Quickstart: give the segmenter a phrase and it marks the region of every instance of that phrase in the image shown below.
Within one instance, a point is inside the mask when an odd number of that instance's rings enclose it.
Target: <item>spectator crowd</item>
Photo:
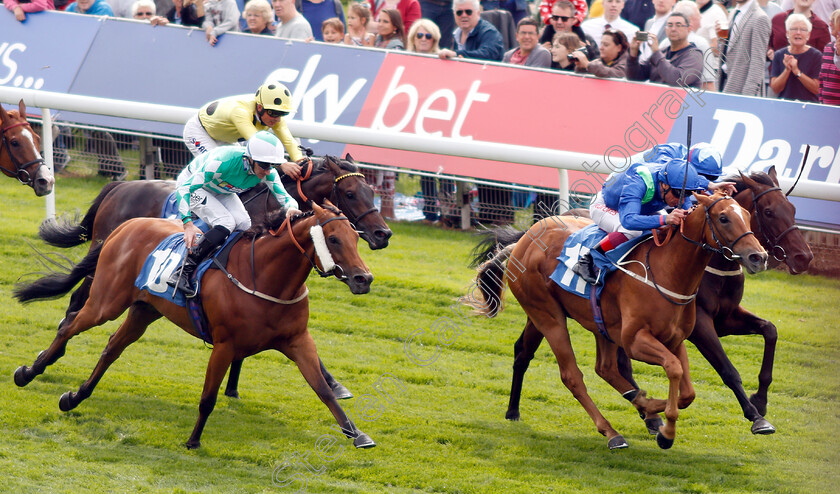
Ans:
[[[445,60],[474,59],[586,74],[596,77],[642,81],[736,94],[840,105],[840,0],[688,0],[349,0],[347,7],[339,0],[102,0],[0,0],[17,20],[24,23],[29,15],[46,10],[63,10],[80,14],[130,18],[156,26],[173,24],[203,29],[208,43],[213,46],[229,31],[284,38],[419,52]]]

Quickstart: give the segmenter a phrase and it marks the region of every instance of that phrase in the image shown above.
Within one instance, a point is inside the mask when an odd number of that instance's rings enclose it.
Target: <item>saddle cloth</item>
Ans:
[[[160,218],[171,219],[178,219],[180,215],[177,202],[177,197],[176,192],[172,192],[164,202],[160,214]],[[199,218],[197,218],[193,214],[193,224],[199,228],[202,232],[206,233],[210,228],[204,221]]]
[[[595,224],[591,224],[571,234],[566,241],[560,256],[556,257],[559,262],[550,278],[562,288],[571,293],[589,299],[592,286],[587,283],[571,270],[581,255],[591,251],[594,263],[599,269],[598,278],[601,284],[596,291],[596,295],[600,300],[600,293],[603,288],[605,279],[608,274],[618,269],[615,263],[642,241],[650,236],[644,235],[631,239],[603,255],[594,250],[607,233]]]

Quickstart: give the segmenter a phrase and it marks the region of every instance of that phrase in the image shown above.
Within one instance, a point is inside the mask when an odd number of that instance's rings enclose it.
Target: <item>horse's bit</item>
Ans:
[[[757,218],[757,222],[760,232],[766,241],[766,245],[771,245],[771,251],[773,256],[777,261],[782,262],[787,258],[786,251],[779,243],[785,236],[798,228],[795,224],[790,226],[777,236],[773,238],[763,219],[763,216],[758,208],[758,199],[769,192],[777,191],[781,192],[780,187],[773,187],[754,195],[753,200],[753,213]]]

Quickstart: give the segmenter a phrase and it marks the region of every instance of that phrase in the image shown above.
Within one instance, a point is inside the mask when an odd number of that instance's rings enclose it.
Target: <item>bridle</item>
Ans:
[[[777,236],[773,237],[763,219],[763,216],[758,208],[758,199],[769,192],[777,191],[781,192],[780,187],[772,187],[753,196],[753,205],[751,213],[755,214],[757,221],[758,229],[765,241],[764,245],[769,245],[773,256],[777,261],[782,262],[787,259],[787,254],[784,248],[780,245],[780,241],[788,234],[799,228],[794,224],[783,231]]]
[[[4,168],[0,168],[4,174],[10,177],[14,177],[18,179],[20,183],[32,187],[34,182],[35,178],[27,169],[36,164],[40,166],[45,166],[45,161],[42,157],[22,164],[12,153],[6,136],[6,132],[14,128],[21,126],[27,126],[28,129],[33,132],[28,122],[24,121],[13,124],[3,128],[0,132],[2,135],[0,147],[1,152],[4,148],[8,154],[10,159],[16,170],[14,173]]]
[[[334,264],[332,268],[326,271],[319,268],[316,263],[313,257],[309,256],[296,239],[293,231],[291,227],[291,219],[288,215],[279,228],[275,230],[269,230],[269,234],[276,237],[280,235],[284,229],[288,229],[290,237],[293,243],[297,248],[307,259],[317,274],[323,278],[331,276],[334,276],[341,281],[346,281],[348,278],[339,264]],[[333,221],[340,220],[345,220],[349,222],[348,218],[342,215],[340,210],[331,211],[338,216],[327,219],[322,223],[319,219],[316,225],[321,227]]]
[[[332,190],[330,194],[330,201],[334,203],[338,208],[343,210],[342,203],[346,204],[344,199],[338,188],[339,182],[349,177],[360,177],[364,179],[364,174],[357,172],[350,172],[335,178],[333,184]],[[376,207],[372,207],[351,220],[351,224],[355,226],[367,215],[378,211]]]
[[[741,235],[728,245],[723,245],[716,230],[714,223],[711,218],[709,212],[717,203],[723,200],[732,198],[728,196],[723,196],[712,202],[704,211],[704,229],[707,224],[711,234],[717,246],[717,248],[705,242],[699,242],[685,236],[683,229],[685,221],[680,224],[680,235],[688,242],[699,247],[703,250],[719,254],[729,261],[735,261],[741,257],[734,253],[734,248],[737,243],[748,235],[756,235],[751,231],[747,231]],[[645,267],[650,274],[650,278],[654,287],[663,298],[674,305],[687,305],[693,301],[696,293],[689,298],[684,302],[677,302],[668,297],[654,280],[653,271],[650,265],[649,258],[652,247],[646,252]],[[654,239],[656,239],[656,235],[654,231]],[[654,243],[661,245],[657,242]]]

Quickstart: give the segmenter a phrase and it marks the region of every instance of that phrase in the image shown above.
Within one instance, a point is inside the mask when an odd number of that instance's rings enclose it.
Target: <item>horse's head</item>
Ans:
[[[705,211],[704,242],[720,251],[727,258],[739,261],[750,274],[766,270],[768,255],[750,229],[750,214],[733,199],[722,191],[718,191],[714,195],[710,196],[694,193],[694,196]],[[691,216],[697,216],[700,211],[694,211]]]
[[[55,182],[54,176],[47,166],[39,151],[40,147],[40,137],[33,130],[26,119],[26,110],[23,100],[19,101],[19,110],[7,112],[0,106],[0,151],[0,166],[6,175],[17,178],[20,182],[33,188],[37,196],[43,196],[51,192]]]
[[[348,285],[352,293],[357,294],[368,293],[373,280],[373,276],[359,254],[357,246],[359,236],[347,218],[327,200],[323,207],[313,204],[313,208],[316,224],[309,229],[315,246],[317,261],[322,272],[330,272]]]
[[[343,161],[329,155],[324,157],[325,166],[333,173],[333,186],[329,199],[344,212],[359,231],[361,236],[368,242],[370,249],[375,250],[384,248],[388,246],[392,232],[373,203],[374,192],[355,165],[352,157],[348,153]]]
[[[770,262],[773,267],[782,262],[786,263],[791,274],[799,274],[807,270],[813,258],[813,254],[802,234],[795,224],[795,207],[787,198],[779,187],[775,167],[771,167],[768,173],[754,171],[750,176],[740,175],[740,181],[743,185],[735,196],[736,200],[745,208],[751,212],[752,218],[751,227],[762,244],[771,256]]]

